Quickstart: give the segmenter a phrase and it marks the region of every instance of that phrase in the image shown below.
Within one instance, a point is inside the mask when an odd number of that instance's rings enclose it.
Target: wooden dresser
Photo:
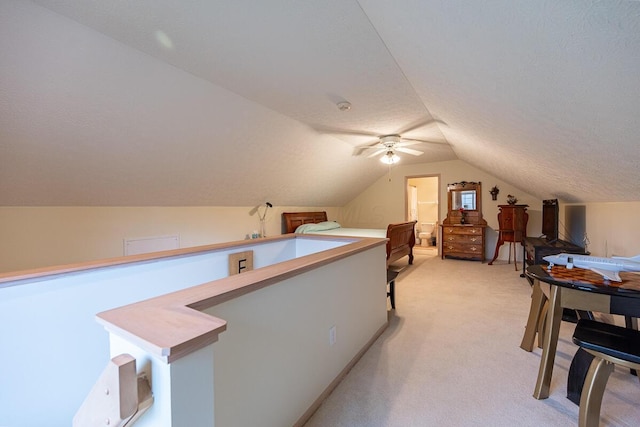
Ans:
[[[442,229],[442,258],[446,256],[460,258],[475,260],[484,261],[485,245],[485,225],[459,224],[443,224]]]
[[[462,182],[448,185],[448,212],[447,216],[441,225],[441,240],[442,244],[441,253],[442,258],[447,257],[481,261],[485,260],[485,231],[487,224],[482,215],[481,190],[481,182]]]

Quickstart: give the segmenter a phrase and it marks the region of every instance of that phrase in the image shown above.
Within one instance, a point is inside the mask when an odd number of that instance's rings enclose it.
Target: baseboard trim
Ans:
[[[373,344],[387,328],[389,324],[388,320],[373,336],[365,345],[351,360],[345,367],[328,386],[305,412],[302,416],[292,427],[302,427],[308,421],[321,405],[322,403],[331,393],[344,378],[353,367],[369,349]]]

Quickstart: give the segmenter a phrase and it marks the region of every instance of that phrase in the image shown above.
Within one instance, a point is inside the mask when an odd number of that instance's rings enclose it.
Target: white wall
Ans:
[[[586,207],[586,231],[589,241],[588,250],[595,256],[634,256],[640,254],[640,227],[635,225],[640,217],[640,202],[624,202],[622,203],[594,203],[580,204],[574,203],[570,205],[581,205]],[[564,237],[565,226],[564,221],[564,209],[566,205],[560,203],[560,220],[559,228],[560,234]]]
[[[0,352],[0,426],[67,425],[109,360],[109,340],[104,328],[96,322],[95,315],[99,312],[226,276],[228,267],[226,256],[216,269],[216,261],[209,256],[203,255],[169,261],[138,264],[56,277],[49,277],[16,286],[0,289],[0,333],[5,351]],[[38,409],[33,411],[35,401]]]
[[[330,264],[305,274],[208,309],[207,313],[228,321],[228,328],[214,345],[215,425],[229,427],[260,426],[269,427],[292,426],[354,357],[387,321],[387,312],[384,245]],[[329,329],[336,326],[336,344],[329,344]]]
[[[123,256],[123,239],[179,235],[181,247],[187,247],[241,240],[254,230],[260,229],[258,216],[248,214],[254,207],[0,207],[0,272],[5,272]],[[268,236],[281,234],[281,213],[285,211],[326,210],[330,219],[335,219],[340,209],[328,207],[282,207],[276,206],[268,211],[266,218],[266,231]]]
[[[123,239],[179,235],[181,248],[244,239],[247,234],[259,229],[258,217],[249,215],[250,207],[0,207],[0,273],[19,270],[123,256]],[[455,161],[394,168],[392,182],[384,176],[343,208],[331,207],[277,207],[269,210],[266,220],[267,235],[281,235],[281,213],[285,211],[326,210],[330,219],[336,219],[346,227],[385,228],[388,223],[405,221],[405,199],[404,176],[439,173],[441,177],[440,215],[443,220],[447,216],[446,184],[466,180],[481,180],[483,184],[483,214],[490,228],[487,232],[487,258],[491,257],[495,248],[498,204],[506,204],[506,194],[514,194],[521,203],[529,205],[528,236],[541,235],[542,202],[460,161]],[[587,233],[591,242],[590,249],[592,253],[603,256],[640,254],[640,230],[633,225],[640,214],[640,202],[586,204]],[[488,189],[497,184],[501,190],[497,201],[492,201]],[[560,203],[560,234],[563,235],[564,204]],[[503,246],[500,258],[505,260],[508,252]]]
[[[542,208],[542,201],[522,191],[499,180],[487,173],[479,170],[461,160],[410,165],[395,165],[392,170],[390,182],[388,175],[382,177],[342,209],[340,215],[344,226],[370,228],[386,228],[388,223],[405,221],[406,215],[405,177],[424,175],[440,175],[440,217],[443,221],[447,214],[447,184],[463,181],[482,181],[482,202],[484,219],[488,222],[485,258],[492,259],[495,249],[498,224],[497,217],[499,204],[506,204],[506,195],[511,194],[518,198],[518,203],[529,205],[528,235],[537,236],[541,234]],[[496,201],[492,201],[489,191],[495,184],[499,187],[500,192]],[[508,245],[503,245],[500,251],[500,259],[506,260],[508,255]],[[518,260],[522,257],[521,250],[517,250]]]
[[[240,240],[253,230],[259,230],[258,217],[248,215],[253,207],[0,207],[0,272],[5,272],[121,256],[123,252],[123,239],[172,235],[179,234],[181,247],[185,247]],[[275,207],[268,212],[266,221],[267,235],[281,234],[281,213],[285,211],[326,210],[330,219],[337,220],[346,227],[385,228],[388,223],[405,221],[405,176],[440,175],[440,218],[445,219],[447,209],[446,184],[460,181],[483,181],[483,214],[490,228],[487,232],[487,258],[492,257],[495,249],[498,205],[505,204],[507,194],[514,194],[521,203],[529,205],[528,236],[541,235],[542,201],[500,181],[462,161],[451,161],[402,166],[394,166],[390,183],[386,174],[344,207]],[[592,252],[601,255],[639,254],[637,228],[631,226],[640,213],[640,202],[587,204],[587,230],[591,243]],[[495,184],[501,189],[497,201],[492,201],[488,192]],[[506,244],[500,251],[500,259],[507,259]],[[561,201],[560,222],[564,219],[563,205]]]
[[[498,225],[497,218],[499,204],[506,204],[506,195],[511,194],[518,198],[518,204],[528,204],[529,220],[527,230],[528,236],[536,237],[542,235],[542,200],[499,180],[487,173],[479,170],[461,160],[410,165],[397,165],[392,169],[391,182],[386,174],[352,201],[342,208],[340,212],[341,222],[350,227],[381,228],[392,222],[404,221],[406,213],[405,187],[405,177],[440,174],[440,215],[443,220],[447,213],[447,184],[462,181],[481,181],[483,188],[482,200],[484,219],[488,222],[486,249],[486,258],[492,259],[495,249]],[[640,201],[620,203],[591,203],[583,204],[586,208],[586,229],[590,242],[589,249],[592,254],[600,256],[632,256],[640,254],[640,227],[634,226],[640,216]],[[564,237],[564,203],[560,200],[559,226],[560,236]],[[492,201],[489,191],[496,184],[500,191],[496,201]],[[503,245],[500,251],[499,260],[506,260],[508,256],[508,245]],[[523,257],[520,249],[516,252],[519,260]]]
[[[312,242],[307,242],[299,252],[296,244],[297,238],[261,244],[247,242],[248,246],[198,254],[83,271],[76,273],[45,277],[0,287],[0,335],[3,349],[0,353],[0,426],[23,427],[45,425],[69,425],[71,419],[106,365],[109,358],[109,338],[103,327],[96,322],[95,315],[100,312],[180,289],[224,278],[228,275],[228,254],[249,249],[254,250],[254,267],[258,268],[296,258],[301,254],[311,253]],[[379,246],[380,266],[378,272],[382,288],[378,296],[384,303],[384,246]],[[321,241],[314,252],[344,245],[344,241]],[[373,268],[359,268],[363,271],[377,271]],[[344,280],[350,280],[353,276],[345,273]],[[386,314],[386,304],[381,311]]]

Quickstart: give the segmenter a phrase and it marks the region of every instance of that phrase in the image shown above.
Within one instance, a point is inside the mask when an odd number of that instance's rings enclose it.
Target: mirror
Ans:
[[[484,221],[482,213],[482,203],[481,182],[472,182],[463,181],[456,183],[447,185],[448,199],[448,212],[447,217],[442,224],[467,225],[486,225],[486,221]]]
[[[452,197],[452,210],[458,210],[464,207],[464,210],[477,210],[476,199],[476,190],[453,190],[451,195]]]

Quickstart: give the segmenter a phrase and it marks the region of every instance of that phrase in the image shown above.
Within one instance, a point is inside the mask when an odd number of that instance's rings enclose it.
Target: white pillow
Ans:
[[[320,231],[324,231],[339,228],[342,226],[340,224],[334,221],[324,221],[326,222],[304,224],[296,228],[295,233],[303,234],[308,233]]]

